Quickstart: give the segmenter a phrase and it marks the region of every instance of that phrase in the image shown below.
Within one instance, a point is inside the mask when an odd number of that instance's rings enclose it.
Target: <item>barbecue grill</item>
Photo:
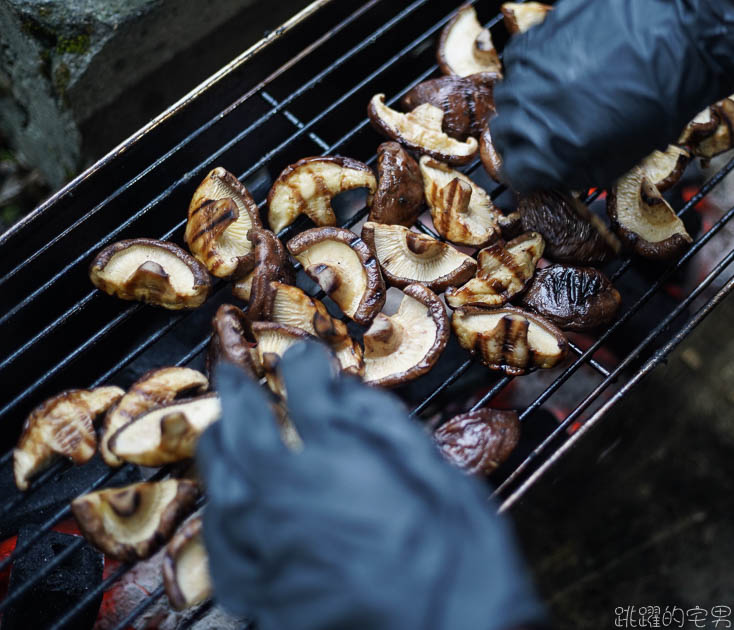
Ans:
[[[93,288],[86,273],[91,258],[105,245],[124,238],[147,236],[182,243],[187,205],[197,184],[212,167],[221,165],[238,175],[262,207],[271,183],[284,167],[307,155],[341,154],[374,164],[376,146],[382,141],[366,121],[366,106],[373,93],[385,92],[390,106],[417,83],[437,74],[435,52],[436,38],[458,4],[454,1],[402,0],[318,0],[263,39],[68,184],[0,238],[0,288],[4,297],[0,323],[0,407],[3,474],[8,474],[11,453],[24,419],[34,406],[63,389],[109,383],[127,387],[149,367],[161,365],[201,366],[210,335],[209,321],[219,304],[233,300],[227,283],[218,280],[208,304],[193,312],[173,312],[114,299]],[[506,511],[542,476],[680,343],[734,287],[732,248],[688,294],[679,297],[623,356],[604,352],[611,340],[629,328],[643,307],[718,234],[734,214],[733,207],[698,236],[686,254],[673,265],[644,273],[647,284],[632,301],[622,288],[623,305],[617,320],[591,340],[571,337],[572,358],[542,379],[516,379],[480,368],[458,347],[446,352],[432,373],[399,391],[416,417],[436,423],[447,419],[446,405],[461,405],[466,379],[481,373],[482,390],[469,401],[472,409],[496,403],[502,392],[524,380],[533,384],[520,418],[526,422],[581,370],[596,374],[590,386],[512,469],[502,469],[496,493]],[[132,568],[123,563],[55,620],[54,628],[72,627],[79,612]],[[69,469],[69,463],[60,462],[40,475],[25,494],[2,499],[0,520]],[[0,572],[32,549],[44,533],[71,515],[67,505],[49,516],[41,526],[0,563]],[[72,544],[0,602],[1,613],[74,552]],[[367,216],[361,196],[346,194],[336,211],[341,225],[352,228]],[[506,38],[497,13],[499,2],[473,0],[500,50]],[[686,218],[734,167],[733,158],[678,210]],[[499,204],[512,202],[503,185],[490,187],[478,159],[461,169],[487,188]],[[164,595],[162,586],[150,593],[116,625],[126,628]],[[129,466],[100,473],[81,492],[117,484]],[[607,270],[613,282],[649,263],[622,258]],[[278,235],[286,239],[309,225],[303,217]],[[429,223],[418,222],[416,228],[437,238]],[[159,480],[172,472],[165,466],[152,477]],[[196,613],[201,618],[213,605],[208,601]],[[599,198],[603,191],[589,191],[587,203]],[[718,291],[706,291],[715,281]],[[695,302],[703,293],[706,303]]]

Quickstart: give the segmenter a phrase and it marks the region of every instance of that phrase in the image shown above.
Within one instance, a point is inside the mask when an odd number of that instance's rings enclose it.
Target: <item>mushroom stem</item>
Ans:
[[[384,314],[380,313],[376,317],[363,338],[366,354],[375,357],[388,355],[395,351],[400,345],[402,341],[404,333],[404,329],[402,325]]]
[[[444,207],[452,209],[456,213],[465,214],[468,209],[472,194],[472,186],[459,178],[455,178],[440,190],[440,194]]]

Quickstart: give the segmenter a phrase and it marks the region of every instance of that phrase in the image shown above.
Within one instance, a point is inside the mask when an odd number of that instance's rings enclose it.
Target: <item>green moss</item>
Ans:
[[[90,46],[90,38],[88,34],[81,34],[71,37],[60,37],[57,42],[56,47],[56,51],[59,53],[82,54],[88,51]]]

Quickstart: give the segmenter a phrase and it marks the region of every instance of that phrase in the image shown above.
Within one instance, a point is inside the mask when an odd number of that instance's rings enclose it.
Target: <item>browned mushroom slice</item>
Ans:
[[[621,297],[608,278],[599,270],[588,267],[578,267],[557,264],[538,270],[521,299],[522,305],[538,313],[564,330],[572,330],[579,331],[593,329],[611,321],[614,317],[621,303]]]
[[[580,264],[600,264],[613,258],[622,249],[619,241],[602,220],[591,212],[583,202],[571,196],[555,191],[545,191],[524,196],[520,200],[518,205],[522,220],[523,230],[540,232],[545,242],[545,255],[557,261]]]
[[[472,182],[467,176],[443,163],[423,155],[419,161],[424,180],[425,194],[430,210],[434,225],[441,236],[455,243],[472,246],[483,246],[498,239],[501,235],[501,225],[506,219],[484,190]]]
[[[416,282],[423,284],[436,293],[442,292],[448,287],[460,284],[471,278],[476,269],[477,263],[473,258],[460,252],[450,245],[437,240],[432,237],[414,232],[405,227],[397,225],[388,225],[366,222],[362,230],[362,238],[372,250],[380,263],[383,273],[391,285],[401,288]]]
[[[143,413],[132,420],[113,435],[109,442],[109,449],[123,461],[151,467],[176,462],[193,457],[199,437],[210,424],[219,419],[221,412],[220,401],[216,394],[212,393],[200,397],[172,402]]]
[[[149,557],[167,540],[171,537],[179,523],[192,511],[199,492],[197,482],[171,479],[158,482],[141,482],[121,488],[105,489],[80,496],[71,503],[72,512],[84,537],[106,554],[118,560],[131,562]]]
[[[163,582],[166,593],[171,604],[175,609],[180,610],[194,606],[209,598],[212,592],[212,585],[209,572],[208,557],[203,538],[201,517],[196,517],[184,524],[167,545],[162,564]]]
[[[200,262],[173,243],[142,238],[119,241],[105,248],[98,253],[90,265],[89,275],[92,282],[98,289],[125,300],[136,300],[174,310],[199,307],[206,299],[211,287],[211,281],[206,269]]]
[[[709,159],[734,147],[734,98],[730,97],[718,102],[700,113],[685,129],[679,140],[679,144],[687,145],[694,155],[705,159]]]
[[[345,191],[360,188],[368,188],[367,207],[371,205],[372,198],[377,186],[375,176],[367,165],[359,161],[343,157],[307,157],[285,168],[274,183],[268,195],[269,223],[272,230],[277,233],[294,221],[299,214],[306,214],[317,226],[330,226],[336,224],[336,219],[331,203],[334,196]]]
[[[210,342],[206,361],[207,371],[210,376],[218,360],[224,360],[239,366],[247,373],[253,377],[261,376],[261,370],[254,345],[249,343],[245,336],[245,328],[248,324],[244,313],[234,305],[222,303],[212,321],[212,337]]]
[[[520,439],[520,423],[516,411],[482,408],[477,410],[456,416],[440,427],[434,433],[434,438],[440,449],[447,459],[470,474],[489,475],[510,456]]]
[[[696,115],[693,120],[686,125],[679,138],[677,144],[688,146],[697,144],[702,140],[712,135],[718,126],[719,119],[711,107],[707,107]]]
[[[359,324],[368,325],[383,306],[385,301],[385,286],[380,271],[379,265],[369,248],[359,237],[348,229],[333,227],[309,229],[292,238],[287,244],[289,251],[302,265],[307,274],[316,281],[345,314]]]
[[[422,209],[424,200],[423,187],[423,182],[417,162],[401,147],[399,143],[390,141],[383,143],[377,148],[378,187],[373,199],[369,217],[371,221],[382,223],[410,226],[416,221]]]
[[[518,237],[506,244],[501,242],[480,251],[478,257],[479,264],[477,274],[463,286],[457,289],[448,289],[445,298],[450,307],[454,309],[466,305],[473,305],[493,307],[502,305],[522,291],[533,276],[537,262],[542,256],[544,249],[543,239],[538,233],[530,232]]]
[[[524,32],[536,25],[542,23],[545,19],[548,13],[554,7],[538,2],[526,2],[520,3],[508,2],[501,5],[501,10],[503,14],[505,26],[510,34],[513,35]]]
[[[484,167],[487,172],[495,181],[499,183],[503,182],[502,175],[502,158],[494,146],[491,137],[489,121],[484,126],[480,136],[479,144],[480,148],[480,158]]]
[[[475,9],[468,3],[461,6],[455,15],[443,29],[439,42],[437,53],[438,64],[444,74],[466,76],[481,72],[494,72],[501,75],[502,67],[498,54],[494,47],[490,31],[479,23]]]
[[[642,168],[636,167],[617,181],[607,199],[607,210],[615,230],[625,244],[634,252],[643,257],[655,260],[668,260],[678,258],[693,241],[683,223],[657,189],[647,178]]]
[[[250,265],[252,257],[252,245],[247,237],[249,230],[261,225],[258,207],[244,185],[232,174],[223,168],[217,167],[209,173],[196,190],[188,209],[188,219],[185,232],[185,240],[192,252],[209,270],[215,276],[224,278],[230,276],[240,267]]]
[[[194,395],[205,391],[209,384],[207,378],[198,371],[184,367],[166,367],[153,370],[146,373],[130,387],[115,407],[111,408],[105,416],[100,441],[100,452],[105,462],[110,466],[120,466],[122,462],[109,448],[110,438],[123,426],[139,415],[160,405],[173,401],[176,397],[186,394]]]
[[[406,287],[398,312],[390,316],[380,313],[364,336],[365,381],[371,384],[386,387],[393,387],[418,378],[430,370],[436,362],[447,344],[449,335],[449,322],[443,305],[435,294],[421,284],[413,284]]]
[[[125,390],[112,386],[106,386],[87,390],[67,390],[47,400],[33,410],[25,421],[20,439],[13,453],[13,466],[16,485],[21,490],[26,490],[32,477],[46,468],[59,456],[69,457],[76,465],[84,463],[92,458],[96,450],[95,419],[121,398]]]
[[[260,362],[263,367],[268,385],[273,392],[284,398],[286,394],[284,386],[280,379],[278,372],[278,366],[281,359],[287,350],[298,342],[311,338],[311,335],[302,329],[275,322],[253,322],[252,327],[252,333],[257,342],[257,350]]]
[[[691,159],[691,155],[689,151],[683,148],[671,145],[664,151],[655,151],[643,160],[640,165],[649,181],[653,183],[661,192],[667,190],[679,181]]]
[[[486,119],[495,112],[493,93],[494,84],[501,78],[498,74],[485,72],[465,77],[450,75],[422,82],[408,92],[401,101],[403,108],[409,111],[423,104],[428,103],[442,109],[444,113],[442,128],[449,136],[462,140],[470,136],[478,137],[483,129]]]
[[[557,327],[539,316],[513,307],[507,307],[491,310],[468,306],[453,311],[452,326],[461,346],[478,355],[482,363],[493,370],[500,370],[509,375],[520,375],[537,368],[550,368],[559,363],[567,354],[568,346],[566,338]]]
[[[470,137],[462,141],[451,137],[442,130],[444,114],[443,110],[428,103],[420,105],[410,112],[402,113],[387,106],[384,101],[385,94],[377,94],[371,99],[368,109],[368,115],[373,126],[377,131],[414,151],[427,154],[451,164],[466,164],[476,155],[478,148],[477,139]]]

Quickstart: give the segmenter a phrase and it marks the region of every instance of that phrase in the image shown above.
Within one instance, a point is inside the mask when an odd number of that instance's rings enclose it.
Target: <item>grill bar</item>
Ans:
[[[113,630],[124,630],[129,627],[130,624],[141,615],[165,594],[164,585],[160,585],[134,608],[131,612],[116,625]],[[59,629],[64,625],[58,625]]]

